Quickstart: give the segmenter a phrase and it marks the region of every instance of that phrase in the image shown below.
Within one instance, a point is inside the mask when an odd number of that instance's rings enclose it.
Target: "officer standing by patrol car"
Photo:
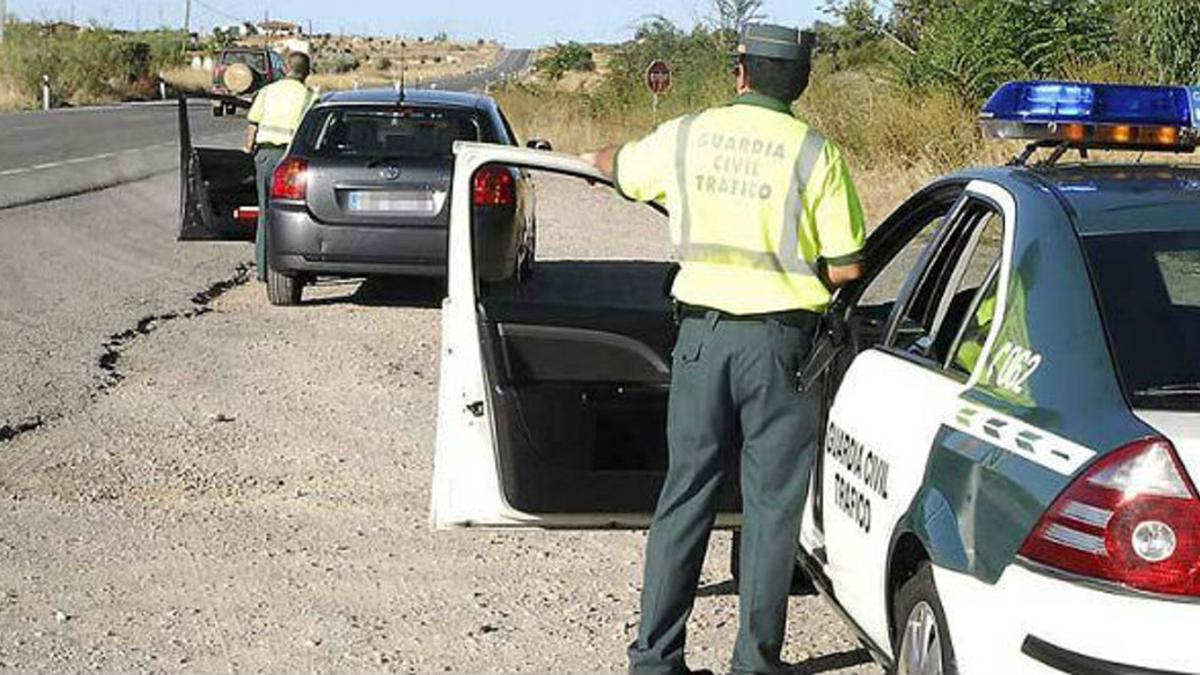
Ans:
[[[266,246],[266,225],[272,177],[277,164],[281,161],[304,115],[317,97],[305,84],[311,70],[310,56],[301,52],[292,52],[288,58],[288,77],[260,89],[247,116],[249,122],[244,149],[246,153],[254,155],[259,212],[255,242],[255,257],[258,279],[265,282],[267,265]]]
[[[833,289],[861,277],[865,232],[862,209],[844,158],[833,144],[791,114],[791,105],[808,85],[814,34],[776,25],[750,24],[740,34],[735,72],[738,94],[732,104],[671,120],[644,139],[585,155],[629,199],[660,202],[670,211],[672,235],[681,267],[672,289],[681,321],[674,353],[668,421],[669,467],[648,536],[639,632],[629,651],[630,673],[685,673],[685,633],[717,507],[717,498],[738,430],[744,440],[740,452],[743,517],[740,559],[740,627],[732,659],[733,672],[778,673],[795,551],[818,434],[818,400],[797,387],[797,373],[808,354]]]

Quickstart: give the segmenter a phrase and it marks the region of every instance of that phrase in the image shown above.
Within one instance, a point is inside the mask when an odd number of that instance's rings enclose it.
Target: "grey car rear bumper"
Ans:
[[[272,203],[268,220],[268,262],[273,269],[288,275],[298,274],[340,276],[390,275],[445,276],[447,272],[448,226],[439,224],[411,226],[367,225],[331,225],[318,222],[304,206]],[[482,279],[492,281],[507,278],[516,263],[521,235],[512,212],[508,209],[476,217],[477,236],[476,267]]]
[[[272,205],[268,220],[269,263],[275,269],[286,274],[370,275],[417,275],[438,276],[446,274],[447,245],[448,230],[442,225],[408,226],[368,226],[326,225],[314,220],[306,209]]]

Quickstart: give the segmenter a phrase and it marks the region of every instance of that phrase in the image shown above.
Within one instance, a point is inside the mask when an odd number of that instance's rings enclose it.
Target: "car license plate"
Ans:
[[[348,210],[362,212],[395,213],[422,215],[431,215],[436,213],[434,195],[426,191],[353,191],[348,194]]]

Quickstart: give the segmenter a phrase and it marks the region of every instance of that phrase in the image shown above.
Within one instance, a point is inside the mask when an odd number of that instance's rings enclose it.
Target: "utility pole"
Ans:
[[[184,32],[181,52],[186,54],[188,45],[190,42],[190,26],[191,4],[191,0],[185,0],[185,10],[183,32]]]
[[[0,0],[0,43],[3,43],[4,39],[5,26],[6,22],[6,11],[5,0]]]

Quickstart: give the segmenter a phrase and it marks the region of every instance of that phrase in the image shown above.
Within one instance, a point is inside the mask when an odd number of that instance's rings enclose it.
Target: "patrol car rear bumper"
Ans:
[[[1143,668],[1091,658],[1053,645],[1030,634],[1026,637],[1021,650],[1027,656],[1051,668],[1066,673],[1081,675],[1187,675],[1176,671]]]
[[[949,632],[962,675],[1017,673],[1034,675],[1142,673],[1164,675],[1200,673],[1200,650],[1196,638],[1196,626],[1200,625],[1200,603],[1116,592],[1042,572],[1027,562],[1011,563],[994,585],[977,578],[935,566],[933,575],[949,624]]]

